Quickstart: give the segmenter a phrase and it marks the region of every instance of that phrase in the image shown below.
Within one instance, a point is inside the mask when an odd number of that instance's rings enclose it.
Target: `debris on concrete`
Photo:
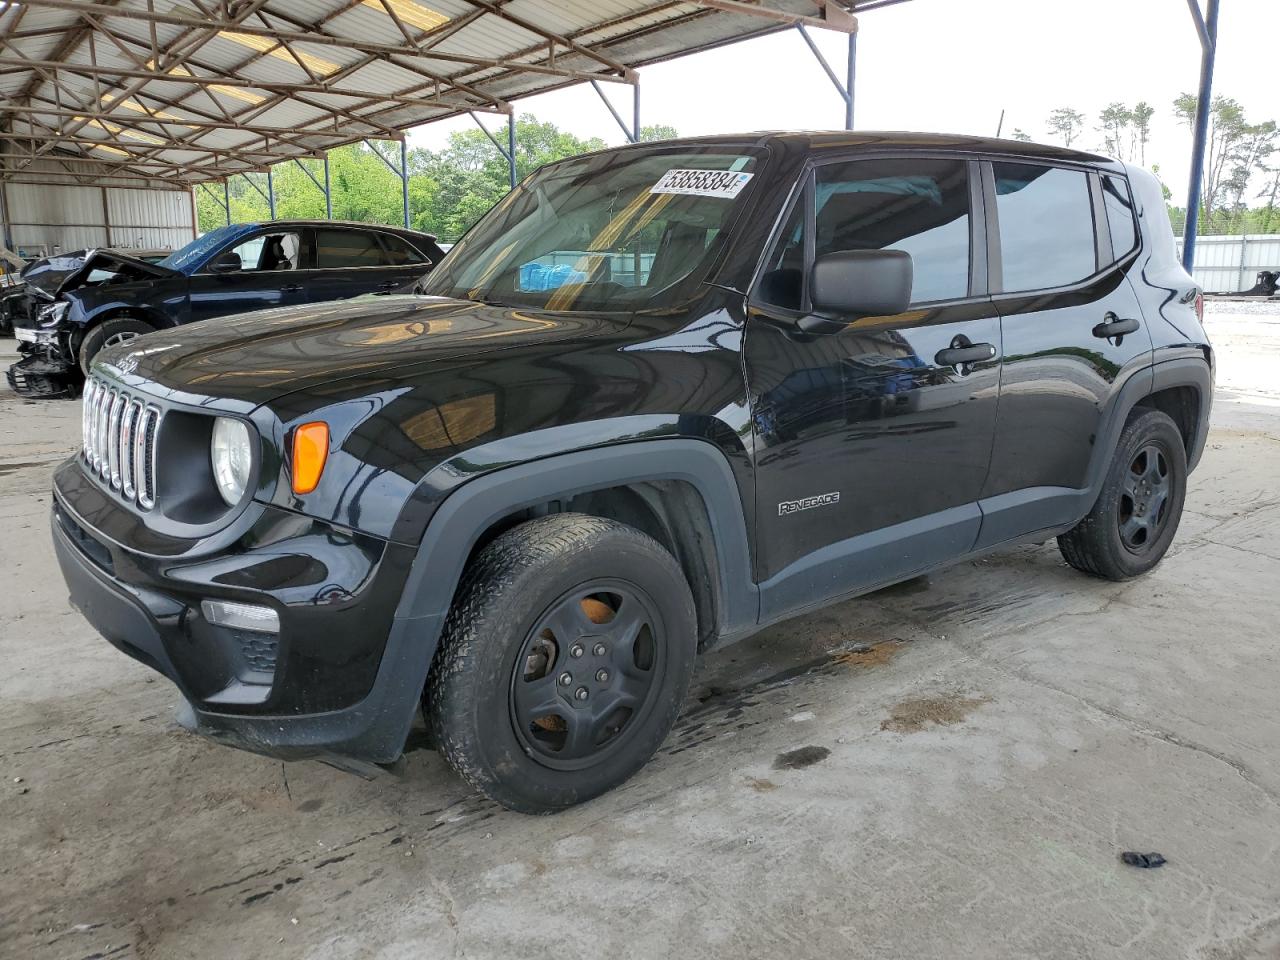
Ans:
[[[1124,851],[1119,858],[1127,865],[1143,869],[1151,869],[1158,868],[1166,864],[1167,860],[1160,854],[1155,852],[1147,853],[1142,853],[1130,851]]]
[[[928,727],[953,725],[962,722],[973,711],[991,700],[987,697],[962,697],[958,695],[947,695],[936,697],[903,701],[891,708],[889,717],[881,722],[881,730],[906,734],[921,732]]]
[[[773,766],[775,770],[792,769],[800,769],[810,766],[827,758],[830,754],[830,749],[820,746],[810,745],[780,754],[776,758]]]

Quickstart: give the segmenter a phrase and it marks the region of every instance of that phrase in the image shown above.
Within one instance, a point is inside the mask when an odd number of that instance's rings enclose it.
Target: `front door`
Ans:
[[[196,321],[238,313],[306,303],[304,286],[297,274],[305,264],[300,232],[295,230],[280,229],[258,232],[217,253],[189,279],[189,321]]]
[[[796,201],[751,297],[744,347],[752,411],[757,484],[756,560],[764,620],[776,619],[810,605],[905,576],[971,549],[980,525],[979,497],[989,466],[999,388],[1000,326],[986,290],[986,240],[976,162],[918,157],[846,161],[819,165]],[[913,256],[912,306],[899,316],[856,319],[837,333],[805,334],[796,325],[808,310],[807,277],[815,257],[840,250],[902,249]]]
[[[1151,362],[1152,341],[1127,273],[1138,257],[1138,235],[1126,180],[1087,169],[1026,162],[993,161],[985,173],[999,239],[999,256],[993,258],[992,285],[1002,321],[1004,356],[999,414],[990,474],[983,492],[984,524],[980,543],[985,546],[1074,521],[1091,507],[1090,475],[1111,453],[1102,448],[1105,420],[1114,396],[1132,374],[1145,370]]]

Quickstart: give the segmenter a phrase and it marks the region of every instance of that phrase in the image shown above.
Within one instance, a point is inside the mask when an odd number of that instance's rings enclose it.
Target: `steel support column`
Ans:
[[[410,228],[409,177],[407,166],[407,139],[400,139],[400,173],[402,185],[403,224],[406,229]]]
[[[1203,17],[1197,0],[1187,0],[1201,42],[1202,55],[1198,97],[1193,129],[1193,143],[1183,247],[1183,265],[1188,272],[1192,272],[1200,207],[1203,172],[1211,102],[1211,96],[1216,50],[1219,0],[1207,0],[1207,7]]]
[[[224,206],[226,221],[226,225],[230,227],[231,219],[229,201],[229,179],[224,178],[223,182]]]
[[[847,35],[847,58],[846,93],[845,100],[846,104],[845,125],[845,130],[854,130],[854,108],[855,104],[857,33],[853,32]]]
[[[330,167],[329,156],[326,151],[323,156],[324,190],[326,205],[326,219],[332,220],[333,214],[330,175]]]
[[[407,144],[406,139],[400,138],[400,163],[399,168],[387,158],[376,145],[367,139],[364,142],[382,161],[387,167],[401,179],[404,227],[408,228],[410,220],[409,213],[408,179],[407,160]]]
[[[509,188],[514,191],[517,181],[516,150],[516,118],[514,111],[508,115],[507,128],[507,145],[506,154],[509,170]]]
[[[516,155],[516,132],[514,112],[508,115],[507,134],[507,146],[503,146],[494,135],[480,120],[474,112],[468,111],[473,120],[503,158],[507,161],[509,170],[509,188],[514,190],[517,180]]]
[[[634,143],[639,141],[640,122],[639,84],[637,81],[633,86],[633,113],[632,122],[629,126],[622,116],[605,94],[597,80],[592,80],[591,85],[621,130],[629,143]]]
[[[268,166],[266,170],[267,182],[267,195],[269,211],[269,219],[273,221],[276,219],[276,207],[272,169]]]
[[[803,23],[796,23],[796,29],[827,76],[845,105],[845,129],[852,130],[854,119],[854,100],[856,56],[856,31],[848,33],[847,61],[845,79],[841,80],[816,44]]]

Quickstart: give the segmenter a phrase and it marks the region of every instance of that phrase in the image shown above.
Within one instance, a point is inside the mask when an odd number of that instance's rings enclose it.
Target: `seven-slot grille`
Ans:
[[[110,488],[145,509],[153,508],[155,501],[156,437],[161,415],[159,408],[97,378],[87,381],[83,396],[83,455],[86,467]]]

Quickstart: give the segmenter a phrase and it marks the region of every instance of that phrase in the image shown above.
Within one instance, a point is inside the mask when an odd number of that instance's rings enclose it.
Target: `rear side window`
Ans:
[[[1133,200],[1125,180],[1111,176],[1102,176],[1102,183],[1104,203],[1112,246],[1113,259],[1117,261],[1133,250],[1137,243],[1137,231]]]
[[[427,262],[425,256],[405,240],[395,235],[382,233],[381,237],[389,263],[396,266],[418,264]]]
[[[995,179],[1003,274],[1003,289],[1007,292],[1028,291],[1071,285],[1093,274],[1097,268],[1096,245],[1088,181],[1085,172],[1039,165],[995,161],[992,165]]]
[[[903,250],[911,255],[913,263],[912,304],[962,298],[968,295],[969,267],[970,211],[967,161],[909,158],[864,160],[819,167],[816,174],[815,193],[816,225],[815,256],[846,250]]]
[[[370,267],[385,266],[387,261],[375,233],[350,230],[319,229],[316,233],[316,249],[315,264],[316,268]]]

